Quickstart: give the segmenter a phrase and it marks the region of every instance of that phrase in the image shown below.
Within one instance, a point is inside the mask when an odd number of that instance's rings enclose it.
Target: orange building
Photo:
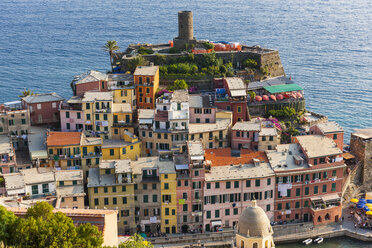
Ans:
[[[159,66],[149,65],[151,66],[138,66],[134,73],[134,83],[136,87],[136,100],[138,109],[155,109],[155,96],[156,92],[159,87]]]

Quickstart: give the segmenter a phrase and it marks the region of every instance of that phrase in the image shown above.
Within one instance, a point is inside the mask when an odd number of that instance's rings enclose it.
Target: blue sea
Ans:
[[[116,40],[123,51],[129,43],[154,43],[167,42],[177,35],[177,11],[182,10],[192,10],[194,17],[194,34],[197,39],[224,40],[271,48],[279,50],[286,73],[305,89],[308,109],[327,115],[330,119],[338,122],[345,128],[347,140],[354,128],[372,127],[372,110],[372,0],[282,0],[216,1],[206,0],[170,1],[83,0],[0,0],[0,102],[16,100],[22,89],[27,88],[39,92],[47,92],[54,91],[67,98],[72,94],[69,85],[74,75],[93,69],[105,72],[109,67],[109,56],[101,49],[107,40]]]

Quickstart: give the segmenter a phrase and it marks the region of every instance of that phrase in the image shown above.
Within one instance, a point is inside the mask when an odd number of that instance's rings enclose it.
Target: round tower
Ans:
[[[184,40],[192,40],[194,39],[193,30],[193,16],[191,11],[179,11],[178,14],[178,22],[179,34],[178,38]]]

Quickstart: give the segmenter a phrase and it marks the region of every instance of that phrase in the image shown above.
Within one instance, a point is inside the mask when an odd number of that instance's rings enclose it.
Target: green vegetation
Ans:
[[[253,91],[249,91],[247,92],[250,96],[250,100],[251,102],[255,99],[256,95],[257,94]]]
[[[28,89],[25,88],[22,92],[21,90],[21,95],[18,97],[22,98],[30,95],[35,95],[34,91],[32,91]]]
[[[151,243],[143,239],[140,235],[136,234],[135,235],[130,237],[126,242],[120,244],[119,247],[120,248],[152,248],[153,246]]]
[[[186,90],[188,89],[188,85],[187,84],[185,81],[186,80],[178,80],[178,79],[174,81],[173,85],[169,85],[167,89],[170,91],[178,90],[182,89],[186,89]]]
[[[193,79],[204,78],[207,76],[213,77],[220,76],[233,76],[233,70],[231,62],[224,64],[222,58],[217,58],[215,53],[211,53],[207,54],[203,54],[202,56],[195,58],[194,54],[191,54],[166,61],[166,59],[161,57],[160,56],[156,58],[155,63],[160,66],[160,74],[162,78],[170,79],[176,77],[186,79],[186,78]]]
[[[97,227],[90,224],[83,224],[76,227],[71,219],[61,212],[53,213],[53,207],[45,202],[40,202],[28,209],[24,219],[16,217],[12,212],[8,211],[2,206],[0,206],[0,243],[5,247],[34,247],[38,248],[45,247],[74,247],[78,248],[83,247],[102,247],[103,239],[101,234]]]
[[[142,46],[138,49],[138,53],[140,53],[142,55],[152,54],[155,52],[151,49],[153,48],[146,48]]]
[[[207,49],[214,49],[214,44],[213,44],[209,42],[205,42],[204,44],[203,42],[203,46]]]
[[[249,59],[245,60],[243,64],[244,66],[244,67],[253,69],[257,69],[258,65],[257,61],[253,59]]]
[[[105,47],[103,47],[106,52],[109,52],[110,58],[111,69],[112,67],[113,69],[113,54],[114,52],[119,50],[121,48],[116,44],[118,43],[114,40],[108,40],[104,46]]]
[[[171,47],[168,52],[172,54],[177,53],[181,52],[180,51],[180,50],[174,47]]]
[[[137,66],[140,66],[147,65],[149,62],[144,58],[140,55],[138,56],[137,56],[129,61],[128,62],[127,66],[129,70],[129,71],[134,72]]]

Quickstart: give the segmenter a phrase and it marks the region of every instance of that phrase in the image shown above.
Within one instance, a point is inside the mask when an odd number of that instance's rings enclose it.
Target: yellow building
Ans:
[[[84,114],[85,118],[85,131],[87,135],[99,136],[105,139],[111,139],[112,137],[111,128],[113,124],[113,115],[112,111],[113,103],[113,99],[112,92],[86,92],[82,100],[82,110]]]
[[[134,183],[132,177],[132,169],[130,164],[130,160],[118,160],[112,161],[102,161],[98,168],[92,168],[89,170],[88,185],[87,184],[88,189],[89,203],[90,208],[105,209],[111,209],[118,210],[118,217],[117,221],[118,225],[118,230],[120,234],[130,234],[134,233],[136,228],[135,221]]]
[[[124,131],[123,137],[124,135],[124,140],[117,140],[111,139],[107,140],[103,140],[102,151],[102,159],[105,160],[122,159],[126,159],[135,160],[140,157],[141,153],[141,143],[138,138],[138,137],[127,131]]]
[[[84,200],[85,192],[84,194],[83,174],[83,170],[55,170],[56,190],[56,195],[57,199],[56,204],[56,208],[75,208],[84,209]]]
[[[86,137],[84,133],[78,132],[48,132],[47,135],[47,146],[49,158],[49,166],[60,168],[63,170],[72,169],[83,169],[84,181],[86,183],[87,174],[90,168],[98,167],[102,154],[101,152],[102,142],[101,138],[90,137]]]
[[[112,135],[113,139],[123,139],[124,133],[126,131],[130,131],[128,132],[134,133],[134,128],[132,114],[132,108],[130,104],[128,103],[114,103],[113,106],[113,125],[112,130],[113,128]]]
[[[161,231],[165,233],[177,233],[177,194],[176,190],[177,186],[176,173],[174,165],[172,166],[161,166],[159,169],[160,174],[161,194]]]
[[[124,73],[126,74],[108,74],[109,81],[108,82],[108,89],[113,92],[114,103],[129,103],[133,109],[136,108],[136,95],[134,83],[133,79],[133,75],[129,73]]]
[[[231,119],[228,118],[224,119],[217,118],[215,123],[195,123],[189,124],[189,129],[188,140],[191,141],[202,140],[203,149],[218,148],[225,148],[230,146],[230,139],[229,135],[231,127]]]
[[[63,170],[72,169],[81,169],[81,152],[80,145],[82,133],[78,132],[48,132],[46,140],[49,159],[49,166],[59,168]]]

